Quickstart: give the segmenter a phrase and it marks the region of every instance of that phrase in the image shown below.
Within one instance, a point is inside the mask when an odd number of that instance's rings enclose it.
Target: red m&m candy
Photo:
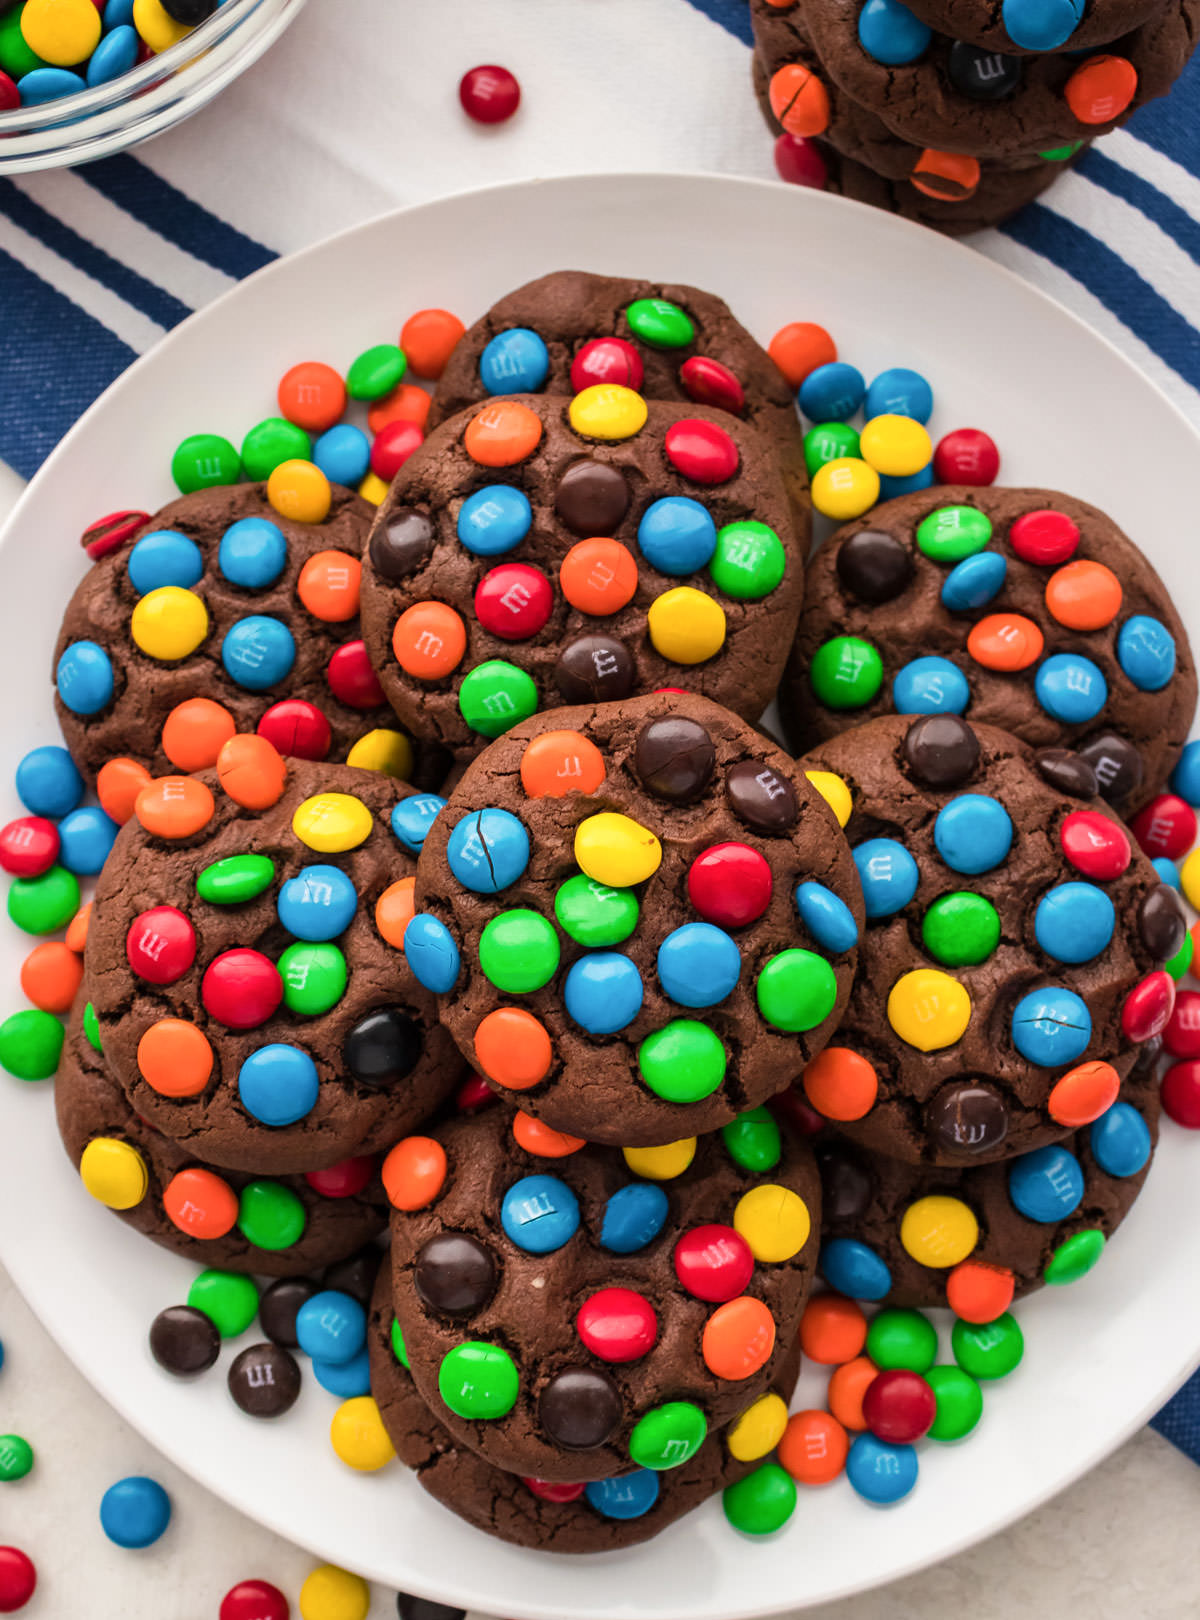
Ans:
[[[879,1439],[892,1444],[910,1444],[925,1436],[937,1416],[936,1398],[930,1385],[919,1375],[904,1368],[881,1371],[868,1387],[863,1397],[862,1408],[868,1429]]]
[[[1190,1059],[1200,1058],[1200,993],[1193,991],[1177,991],[1174,1008],[1163,1032],[1164,1045],[1168,1053],[1175,1057]]]
[[[715,424],[699,419],[681,419],[672,424],[665,436],[664,447],[668,461],[685,477],[693,482],[706,485],[714,485],[727,481],[736,474],[739,464],[738,450],[731,437]]]
[[[760,852],[744,844],[729,842],[711,846],[696,858],[688,872],[687,883],[689,901],[704,920],[725,927],[743,927],[756,920],[766,910],[771,898],[773,883],[770,866]]]
[[[999,473],[1000,457],[998,449],[991,437],[982,430],[963,428],[948,433],[939,442],[934,452],[933,466],[935,481],[940,484],[955,484],[976,487],[986,487],[994,483]]]
[[[535,636],[546,624],[553,609],[553,589],[547,577],[537,569],[522,563],[505,563],[493,568],[480,580],[475,593],[474,606],[476,616],[485,630],[505,640],[523,640]]]
[[[81,543],[87,554],[93,561],[97,561],[119,549],[150,520],[150,514],[142,511],[132,510],[121,510],[107,515],[91,523],[81,536]]]
[[[774,158],[777,173],[783,181],[813,189],[824,190],[828,182],[828,167],[818,148],[812,140],[786,132],[775,139]]]
[[[368,1155],[348,1158],[323,1170],[306,1173],[305,1180],[314,1191],[325,1198],[336,1199],[355,1197],[363,1191],[370,1181],[376,1166],[374,1157]]]
[[[625,339],[614,337],[594,338],[584,344],[573,360],[570,373],[572,390],[576,393],[582,392],[585,388],[605,383],[616,384],[640,392],[644,377],[643,363],[636,347]]]
[[[717,1223],[695,1227],[681,1236],[674,1249],[674,1267],[680,1283],[694,1297],[713,1303],[725,1302],[743,1293],[753,1275],[754,1257],[748,1243],[734,1228]]]
[[[459,84],[459,98],[464,111],[475,121],[487,124],[493,124],[505,121],[517,111],[521,95],[520,86],[514,75],[504,67],[490,64],[476,67],[464,74]]]
[[[332,730],[329,720],[314,704],[302,699],[286,699],[272,705],[262,716],[257,727],[257,733],[268,741],[282,756],[313,760],[326,758],[332,739]]]
[[[131,968],[137,976],[149,983],[167,985],[175,982],[191,968],[196,955],[196,936],[190,920],[183,912],[172,906],[157,906],[139,914],[130,926],[126,939],[126,954]]]
[[[57,859],[60,845],[59,834],[53,822],[41,816],[25,816],[8,823],[0,832],[0,868],[15,876],[25,878],[38,876],[47,871]]]
[[[283,1593],[273,1584],[256,1579],[240,1582],[227,1592],[221,1602],[218,1620],[289,1620],[289,1605]]]
[[[704,356],[692,356],[680,367],[679,379],[689,398],[695,402],[739,415],[745,406],[745,395],[741,384],[734,373],[719,362]]]
[[[1170,1118],[1185,1128],[1200,1130],[1200,1061],[1190,1060],[1174,1064],[1166,1073],[1161,1083],[1161,1099],[1163,1108]]]
[[[238,947],[217,955],[204,974],[200,997],[209,1014],[227,1027],[238,1029],[252,1029],[267,1021],[279,1007],[283,997],[283,982],[273,962],[259,952],[248,948]]]
[[[1132,1041],[1142,1042],[1162,1033],[1166,1029],[1174,1008],[1176,991],[1174,981],[1166,971],[1160,970],[1147,976],[1130,993],[1123,1006],[1121,1020],[1123,1033]]]
[[[362,640],[354,640],[339,647],[332,656],[326,670],[327,682],[334,696],[351,708],[365,710],[383,705],[385,701],[383,690],[371,666]]]
[[[37,1582],[36,1567],[24,1552],[12,1546],[1,1546],[0,1551],[0,1614],[15,1613],[24,1607],[33,1595]]]
[[[1180,858],[1190,850],[1197,838],[1197,817],[1194,809],[1176,794],[1164,793],[1155,797],[1131,821],[1130,828],[1142,849],[1150,858],[1165,857],[1174,860]]]
[[[415,421],[403,418],[397,418],[380,428],[370,450],[370,466],[377,476],[388,482],[395,478],[401,467],[423,442],[424,436],[422,427]]]
[[[538,1499],[557,1504],[566,1504],[577,1500],[582,1497],[586,1489],[585,1482],[569,1483],[559,1483],[544,1481],[534,1478],[523,1478],[522,1482]]]
[[[600,1290],[584,1302],[576,1315],[576,1328],[586,1347],[603,1360],[614,1363],[635,1361],[650,1351],[656,1342],[658,1328],[656,1315],[648,1300],[630,1289],[614,1287]]]
[[[1015,553],[1024,560],[1039,566],[1053,566],[1067,561],[1074,553],[1079,543],[1080,535],[1077,525],[1066,514],[1052,509],[1041,509],[1025,513],[1012,524],[1009,533],[1009,541]]]
[[[1101,882],[1110,881],[1121,875],[1128,867],[1132,858],[1132,847],[1123,828],[1098,812],[1090,811],[1071,812],[1065,819],[1060,830],[1060,842],[1064,854],[1071,865],[1088,877]]]

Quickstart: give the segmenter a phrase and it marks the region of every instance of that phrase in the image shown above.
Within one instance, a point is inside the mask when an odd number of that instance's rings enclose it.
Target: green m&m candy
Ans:
[[[678,305],[663,299],[645,298],[634,301],[626,309],[626,319],[633,334],[651,347],[664,348],[680,348],[692,342],[695,335],[694,323]]]
[[[1080,148],[1084,144],[1082,140],[1073,140],[1059,146],[1038,152],[1039,159],[1050,162],[1068,162]]]
[[[1103,1233],[1095,1228],[1077,1232],[1063,1242],[1053,1251],[1043,1273],[1043,1281],[1050,1285],[1066,1285],[1076,1281],[1090,1271],[1098,1261],[1104,1249],[1106,1241]]]
[[[407,1369],[411,1366],[403,1332],[398,1321],[393,1317],[390,1338],[392,1351],[397,1360]]]
[[[254,1320],[258,1309],[259,1291],[251,1278],[217,1269],[206,1269],[195,1278],[188,1293],[186,1304],[208,1316],[223,1337],[234,1337],[245,1331]]]
[[[992,524],[986,514],[970,506],[957,505],[938,508],[927,516],[918,527],[916,537],[919,550],[935,562],[957,562],[985,548],[992,536]]]
[[[677,1019],[646,1037],[638,1048],[638,1064],[642,1078],[651,1091],[665,1100],[680,1103],[691,1103],[709,1096],[723,1081],[728,1060],[719,1037],[708,1026],[695,1020]]]
[[[275,866],[271,859],[261,854],[245,853],[224,858],[209,865],[198,876],[196,886],[199,897],[211,904],[222,905],[239,904],[254,898],[271,885],[275,875]]]
[[[241,471],[241,462],[235,447],[224,437],[214,434],[197,434],[184,439],[174,452],[171,465],[172,476],[182,493],[187,494],[207,488],[236,484]]]
[[[815,696],[825,706],[838,710],[864,707],[873,700],[882,685],[883,675],[882,659],[874,645],[858,637],[844,635],[835,637],[824,643],[814,655],[810,668],[810,678]]]
[[[102,1046],[98,1018],[93,1004],[89,1001],[85,1006],[82,1021],[82,1025],[85,1036],[90,1044],[97,1053],[102,1052]]]
[[[33,1081],[49,1078],[57,1070],[64,1038],[64,1027],[57,1017],[43,1010],[29,1009],[10,1016],[0,1026],[0,1066],[19,1079]]]
[[[363,401],[371,401],[382,397],[399,384],[407,369],[407,357],[398,346],[390,344],[378,344],[364,351],[353,361],[346,375],[346,389],[351,398]]]
[[[743,1113],[722,1128],[721,1134],[724,1145],[731,1158],[742,1167],[754,1173],[764,1173],[774,1168],[779,1162],[782,1155],[782,1140],[779,1126],[767,1108],[761,1107]]]
[[[735,1529],[748,1535],[764,1535],[776,1532],[787,1523],[795,1509],[797,1498],[797,1487],[791,1475],[778,1463],[768,1462],[723,1491],[722,1502],[726,1518]]]
[[[61,866],[55,865],[37,877],[15,879],[9,890],[7,903],[10,920],[19,928],[32,935],[45,935],[64,927],[79,909],[80,889],[76,876]]]
[[[990,1323],[974,1325],[962,1320],[955,1321],[951,1341],[955,1360],[962,1369],[977,1379],[996,1379],[1011,1373],[1023,1358],[1023,1333],[1011,1313],[1005,1313]]]
[[[905,1308],[885,1308],[876,1314],[869,1325],[865,1352],[881,1370],[905,1369],[922,1375],[932,1367],[937,1355],[938,1343],[937,1333],[931,1322],[918,1310]]]
[[[782,542],[769,526],[753,519],[726,524],[718,531],[715,551],[708,567],[714,583],[727,595],[738,600],[758,600],[775,590],[782,581],[786,568],[786,555]]]
[[[975,965],[987,960],[999,942],[1001,929],[999,916],[993,904],[982,896],[965,891],[957,891],[941,897],[930,906],[922,920],[922,942],[931,956],[945,966]]]
[[[983,1411],[982,1391],[976,1379],[960,1367],[939,1364],[928,1369],[924,1375],[935,1396],[936,1414],[934,1422],[928,1431],[929,1438],[945,1442],[955,1441],[970,1433],[978,1423]]]
[[[536,685],[527,673],[505,660],[488,660],[472,669],[462,681],[458,696],[460,712],[469,728],[489,738],[497,737],[538,710],[538,697]]]
[[[347,965],[342,951],[334,944],[300,942],[287,947],[280,956],[277,966],[283,985],[284,1001],[289,1009],[307,1017],[320,1016],[333,1008],[344,994],[348,980]]]
[[[1190,930],[1185,935],[1183,945],[1177,954],[1164,964],[1165,969],[1174,980],[1180,980],[1189,969],[1192,963],[1194,952],[1194,943]]]
[[[835,422],[813,426],[804,436],[803,444],[806,463],[810,479],[826,463],[844,458],[860,459],[860,438],[857,431],[845,424]]]
[[[597,948],[618,944],[629,938],[637,927],[639,912],[638,900],[632,890],[607,887],[581,873],[566,880],[556,892],[554,904],[555,914],[560,926],[576,942],[589,948]]]
[[[699,1449],[707,1434],[707,1420],[702,1410],[692,1402],[672,1401],[646,1412],[634,1427],[630,1437],[629,1449],[632,1461],[639,1466],[658,1471],[673,1469],[689,1461]]]
[[[805,949],[794,948],[779,953],[768,960],[759,974],[756,986],[756,999],[761,1016],[774,1027],[793,1033],[811,1030],[824,1021],[834,1009],[837,996],[837,980],[832,968],[825,958]]]
[[[0,19],[0,69],[15,81],[25,74],[50,65],[35,53],[26,42],[20,27],[20,18],[23,7],[12,7]]]
[[[237,1227],[250,1244],[263,1250],[278,1251],[292,1247],[303,1236],[307,1219],[303,1203],[295,1193],[278,1182],[269,1179],[249,1182],[240,1193]]]
[[[305,430],[281,417],[271,417],[258,423],[248,431],[241,446],[241,462],[246,476],[253,481],[266,481],[278,465],[293,459],[310,460],[312,451],[312,441]]]
[[[499,913],[485,925],[479,940],[479,960],[483,973],[496,988],[511,994],[527,993],[543,987],[554,975],[559,965],[560,953],[558,938],[551,923],[537,912],[522,907]]]
[[[13,1434],[0,1435],[0,1482],[12,1482],[22,1478],[29,1474],[33,1467],[34,1457],[33,1449],[23,1437]]]
[[[519,1390],[519,1375],[511,1356],[503,1348],[477,1341],[467,1341],[448,1352],[440,1364],[438,1375],[439,1392],[448,1407],[460,1417],[479,1420],[493,1420],[505,1416],[515,1405]]]

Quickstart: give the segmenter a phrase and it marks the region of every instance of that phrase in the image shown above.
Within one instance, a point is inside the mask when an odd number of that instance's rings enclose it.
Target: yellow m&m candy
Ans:
[[[1191,852],[1183,862],[1180,872],[1181,886],[1186,899],[1194,909],[1200,909],[1200,847]]]
[[[27,46],[45,62],[60,67],[72,67],[85,61],[93,52],[101,37],[101,17],[92,0],[27,0],[19,15],[19,31]]]
[[[628,816],[612,812],[603,812],[587,818],[577,826],[574,843],[575,859],[586,876],[608,887],[627,888],[647,879],[659,868],[663,850],[657,836]]]
[[[623,1155],[628,1166],[635,1174],[650,1180],[660,1181],[673,1179],[686,1171],[694,1159],[696,1150],[696,1138],[692,1137],[657,1147],[643,1148],[623,1148]]]
[[[568,415],[571,426],[579,435],[602,440],[618,440],[630,438],[641,430],[647,419],[647,407],[643,397],[631,389],[615,384],[597,384],[585,388],[571,399]]]
[[[387,494],[389,489],[388,483],[377,474],[369,471],[357,488],[358,495],[375,506],[381,505]]]
[[[892,1028],[905,1042],[923,1052],[939,1050],[953,1045],[966,1031],[971,1015],[971,1000],[965,987],[947,974],[936,970],[920,969],[904,974],[893,986],[888,998],[887,1013]]]
[[[335,1413],[331,1423],[330,1438],[334,1451],[344,1463],[360,1472],[375,1472],[396,1456],[394,1447],[385,1427],[375,1400],[368,1395],[345,1400]]]
[[[849,820],[853,809],[851,793],[844,780],[835,774],[827,771],[814,770],[806,772],[807,779],[829,806],[837,818],[839,825],[844,828]]]
[[[894,477],[910,477],[923,470],[932,459],[933,447],[929,433],[923,425],[912,418],[884,413],[867,422],[860,436],[860,455],[878,474]]]
[[[396,730],[381,728],[367,733],[353,744],[347,756],[347,764],[362,769],[377,770],[387,775],[407,781],[411,774],[414,762],[412,744],[405,734]]]
[[[920,1264],[930,1268],[947,1269],[966,1259],[974,1251],[979,1233],[977,1218],[972,1210],[959,1199],[941,1195],[930,1195],[917,1200],[905,1212],[901,1222],[901,1243],[909,1255]]]
[[[878,501],[880,492],[879,474],[863,460],[850,457],[840,457],[826,463],[818,469],[811,482],[812,505],[823,515],[840,522],[845,522],[863,515]]]
[[[362,801],[353,795],[332,792],[315,795],[299,805],[294,813],[292,827],[297,838],[308,847],[326,853],[344,852],[358,847],[369,837],[373,826],[372,815]]]
[[[208,632],[209,618],[205,604],[194,592],[177,586],[164,586],[150,591],[138,601],[131,616],[130,631],[136,646],[148,656],[158,661],[176,661],[187,657],[200,646]]]
[[[731,1456],[740,1461],[753,1461],[773,1450],[782,1437],[788,1423],[788,1408],[782,1398],[774,1392],[768,1392],[755,1401],[726,1432],[726,1446]]]
[[[302,1584],[298,1600],[301,1620],[367,1620],[371,1604],[370,1589],[362,1578],[336,1566],[326,1564],[313,1569]]]
[[[134,27],[151,51],[158,55],[191,32],[191,25],[179,23],[167,13],[160,0],[134,0],[132,18]]]
[[[736,1206],[733,1221],[734,1228],[745,1240],[757,1260],[780,1264],[790,1259],[803,1248],[811,1233],[811,1218],[806,1204],[796,1193],[778,1184],[763,1184],[744,1194]]]
[[[114,1138],[96,1137],[87,1144],[81,1157],[79,1171],[84,1187],[93,1198],[114,1210],[126,1210],[136,1207],[144,1198],[148,1189],[148,1171],[142,1155],[131,1145]]]
[[[321,523],[327,518],[332,504],[332,490],[326,474],[312,462],[300,459],[293,459],[282,463],[273,470],[268,479],[267,492],[269,503],[280,515],[298,522]]]
[[[701,663],[715,655],[724,643],[726,635],[726,619],[724,611],[714,599],[693,587],[683,586],[666,591],[652,602],[647,614],[648,631],[655,650],[663,657],[673,662],[688,665]]]

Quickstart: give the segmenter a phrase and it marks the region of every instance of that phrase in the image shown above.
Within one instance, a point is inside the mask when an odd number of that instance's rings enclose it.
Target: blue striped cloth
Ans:
[[[28,478],[83,410],[139,353],[195,308],[277,256],[386,207],[487,180],[599,168],[713,169],[769,176],[771,148],[750,92],[747,51],[752,39],[745,0],[606,0],[605,6],[495,6],[495,0],[456,0],[456,29],[446,30],[437,6],[396,6],[393,0],[342,0],[340,6],[311,6],[264,62],[189,123],[139,150],[73,172],[0,180],[0,459]],[[974,237],[976,246],[1067,304],[1131,356],[1200,426],[1200,55],[1167,100],[1146,107],[1010,224]],[[527,107],[499,139],[464,124],[449,92],[464,67],[461,39],[469,39],[472,59],[508,61],[526,86]],[[1154,1420],[1161,1432],[1200,1462],[1199,1374]],[[721,105],[721,119],[696,120],[697,88],[701,105]],[[382,100],[378,63],[396,64]]]

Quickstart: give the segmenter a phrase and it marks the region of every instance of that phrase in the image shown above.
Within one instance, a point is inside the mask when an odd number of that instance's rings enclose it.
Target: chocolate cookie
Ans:
[[[824,1208],[820,1270],[831,1286],[855,1297],[904,1306],[965,1305],[984,1281],[991,1311],[1044,1285],[1072,1283],[1092,1268],[1143,1187],[1157,1140],[1159,1101],[1152,1068],[1146,1084],[1126,1084],[1119,1099],[1087,1128],[1059,1142],[1009,1161],[961,1169],[916,1166],[863,1150],[833,1137],[818,1145]]]
[[[955,238],[1001,224],[1042,194],[1058,178],[1068,164],[1056,162],[1012,169],[981,162],[977,182],[973,178],[969,191],[943,196],[932,194],[937,187],[952,193],[959,184],[957,173],[943,173],[947,166],[942,159],[953,154],[923,154],[929,166],[918,185],[914,179],[888,180],[862,164],[829,150],[824,153],[828,166],[826,190],[899,215]]]
[[[254,1172],[310,1172],[383,1148],[426,1118],[456,1083],[463,1069],[430,995],[409,973],[400,945],[411,910],[415,846],[441,803],[377,772],[281,758],[262,737],[237,736],[224,745],[215,771],[158,779],[138,797],[136,815],[121,831],[98,882],[85,956],[85,991],[95,1007],[104,1054],[138,1115],[209,1163]]]
[[[810,1148],[760,1109],[689,1145],[641,1151],[566,1144],[554,1133],[533,1130],[495,1107],[476,1119],[443,1126],[433,1138],[404,1139],[388,1159],[383,1175],[392,1201],[393,1304],[417,1389],[436,1418],[459,1441],[498,1468],[556,1483],[602,1479],[640,1467],[669,1471],[690,1461],[709,1432],[722,1428],[769,1388],[793,1347],[815,1267],[819,1224],[819,1181]],[[407,1169],[436,1157],[440,1178]]]
[[[1060,748],[1035,752],[1006,733],[946,714],[880,719],[825,743],[802,760],[843,816],[863,885],[868,920],[847,1012],[832,1045],[804,1072],[803,1087],[811,1105],[856,1141],[901,1160],[949,1165],[996,1160],[1041,1147],[1094,1120],[1114,1101],[1143,1041],[1161,1032],[1174,1006],[1174,979],[1162,968],[1185,944],[1183,906],[1094,790],[1095,774],[1080,757]]]
[[[1103,46],[1124,36],[1164,11],[1164,0],[1003,0],[999,8],[994,0],[911,0],[907,9],[932,29],[987,53],[1024,55],[1066,49],[1075,52]]]
[[[560,710],[522,722],[474,761],[429,831],[419,865],[416,917],[404,937],[408,963],[420,981],[442,995],[441,1018],[465,1055],[495,1089],[556,1130],[612,1145],[651,1146],[716,1129],[784,1088],[833,1033],[848,993],[863,913],[851,855],[828,808],[782,751],[733,715],[700,698],[662,693],[622,703]]]
[[[466,757],[535,711],[566,703],[617,700],[665,686],[687,687],[756,720],[773,694],[803,590],[803,550],[794,537],[776,454],[750,425],[718,411],[652,401],[618,385],[599,384],[570,399],[529,396],[501,399],[445,421],[404,465],[373,527],[363,579],[364,636],[389,699],[411,730]]]
[[[1071,497],[1047,490],[941,487],[898,498],[838,531],[813,557],[799,632],[780,694],[785,725],[799,752],[861,721],[890,712],[968,712],[970,719],[1001,727],[1035,746],[1070,746],[1094,765],[1101,792],[1125,815],[1131,815],[1161,789],[1179,756],[1196,708],[1197,680],[1186,632],[1163,584],[1148,561],[1105,513]]]
[[[632,388],[648,400],[698,404],[727,412],[748,422],[774,444],[806,548],[808,479],[792,392],[773,362],[720,298],[692,287],[563,270],[535,279],[499,300],[459,341],[439,383],[427,423],[430,429],[447,418],[494,395],[513,393],[571,396],[594,384],[617,383]]]
[[[642,1468],[619,1478],[557,1486],[502,1471],[456,1442],[422,1400],[403,1361],[396,1352],[404,1346],[396,1331],[385,1267],[369,1315],[368,1338],[372,1392],[400,1460],[415,1472],[419,1482],[437,1501],[480,1530],[514,1544],[544,1552],[583,1553],[617,1550],[648,1540],[717,1492],[747,1475],[766,1454],[756,1436],[766,1430],[778,1438],[799,1370],[799,1348],[793,1345],[773,1383],[772,1391],[753,1404],[754,1419],[737,1435],[710,1435],[689,1462],[667,1473]]]
[[[55,1082],[55,1104],[61,1138],[89,1193],[154,1242],[207,1266],[270,1276],[296,1276],[350,1256],[385,1227],[387,1203],[373,1159],[354,1159],[319,1174],[279,1178],[215,1170],[140,1118],[113,1079],[94,1041],[94,1025],[80,1013],[72,1022]]]
[[[56,708],[68,747],[80,768],[92,778],[109,759],[129,759],[157,774],[211,767],[221,743],[236,732],[260,731],[285,755],[351,762],[411,779],[414,765],[412,744],[398,729],[367,658],[358,623],[360,561],[374,508],[336,485],[327,519],[304,524],[283,516],[269,503],[264,483],[207,489],[175,501],[151,518],[130,544],[95,563],[69,603],[55,648]]]

